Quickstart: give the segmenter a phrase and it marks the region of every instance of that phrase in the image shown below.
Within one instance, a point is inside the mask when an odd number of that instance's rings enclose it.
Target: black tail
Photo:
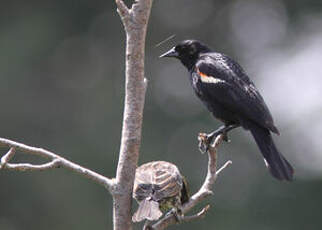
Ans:
[[[255,124],[251,124],[249,128],[262,154],[264,158],[267,167],[272,175],[276,178],[280,180],[284,180],[291,181],[293,178],[294,170],[290,164],[282,155],[278,150],[275,145],[272,138],[269,130],[261,127]]]

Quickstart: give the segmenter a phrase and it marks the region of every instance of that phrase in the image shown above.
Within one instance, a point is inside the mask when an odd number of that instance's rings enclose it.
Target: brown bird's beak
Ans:
[[[165,53],[159,56],[159,58],[168,57],[178,57],[179,56],[178,52],[175,51],[175,47],[174,47]]]

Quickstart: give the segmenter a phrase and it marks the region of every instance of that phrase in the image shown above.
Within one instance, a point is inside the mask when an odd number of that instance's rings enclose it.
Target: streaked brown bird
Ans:
[[[187,202],[189,198],[187,188],[187,184],[184,178],[180,173],[177,167],[171,163],[163,161],[155,161],[144,164],[137,168],[136,172],[133,192],[133,196],[139,204],[139,206],[132,218],[133,222],[139,222],[145,219],[153,221],[158,219],[166,212],[173,209],[177,215],[178,212],[180,215],[180,207],[183,203]]]

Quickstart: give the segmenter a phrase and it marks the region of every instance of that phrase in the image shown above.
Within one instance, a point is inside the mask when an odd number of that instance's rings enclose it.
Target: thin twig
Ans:
[[[25,170],[33,171],[37,171],[49,169],[54,168],[60,166],[75,172],[87,178],[92,180],[108,189],[113,195],[114,191],[114,179],[110,179],[89,169],[88,169],[70,161],[54,153],[44,149],[30,146],[17,142],[8,139],[0,138],[0,146],[5,147],[9,147],[10,149],[7,154],[4,155],[1,159],[1,165],[2,169],[7,169],[21,171],[27,171]],[[12,158],[15,149],[23,152],[28,154],[35,155],[45,158],[50,159],[51,162],[45,164],[39,165],[34,165],[26,163],[14,164],[9,164],[9,160]]]
[[[4,168],[9,170],[22,171],[44,171],[50,169],[56,168],[60,166],[60,161],[59,159],[55,159],[51,161],[50,162],[38,165],[36,165],[28,163],[7,163]]]
[[[121,12],[129,11],[129,9],[126,5],[123,0],[115,0],[117,7]]]
[[[117,11],[119,14],[123,22],[123,23],[127,20],[129,19],[130,15],[130,10],[126,5],[123,0],[115,0],[117,7]]]
[[[210,208],[210,205],[208,205],[204,207],[201,211],[194,215],[187,216],[183,216],[180,220],[186,222],[192,221],[203,218],[206,214]]]
[[[172,39],[177,35],[174,34],[170,36],[158,43],[154,46],[156,48],[160,46],[168,41]]]
[[[217,170],[216,175],[218,176],[221,172],[223,170],[228,166],[233,163],[232,162],[231,160],[228,160],[221,168]]]
[[[143,230],[149,230],[164,229],[168,227],[173,224],[178,223],[188,222],[193,221],[198,219],[202,219],[206,214],[208,211],[210,207],[210,205],[206,205],[203,209],[196,214],[187,216],[176,216],[172,214],[171,215],[171,211],[161,220],[155,224],[151,226],[149,222],[146,222],[143,228]]]
[[[12,159],[15,154],[16,150],[15,152],[15,148],[11,147],[7,153],[1,158],[0,169],[4,168],[8,162]]]
[[[214,194],[211,189],[217,177],[218,173],[228,166],[232,162],[230,161],[226,162],[218,171],[216,166],[217,162],[217,149],[221,142],[222,143],[224,136],[219,134],[216,138],[213,144],[209,146],[208,155],[208,168],[207,175],[202,186],[201,187],[198,192],[197,192],[190,198],[188,202],[181,207],[181,212],[186,213],[210,195]],[[156,230],[162,230],[166,228],[171,225],[175,224],[177,221],[175,215],[168,215],[163,218],[153,225],[152,224],[151,229]],[[206,143],[207,139],[205,134],[199,134],[198,140]],[[204,216],[209,207],[206,207],[206,209],[201,211],[199,216]],[[196,218],[191,218],[194,219]]]

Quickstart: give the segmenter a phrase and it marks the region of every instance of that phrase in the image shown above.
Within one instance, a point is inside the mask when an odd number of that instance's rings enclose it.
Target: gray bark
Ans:
[[[114,230],[132,230],[131,212],[133,184],[138,160],[141,140],[141,135],[143,111],[146,87],[146,82],[144,75],[144,63],[145,41],[147,26],[152,4],[152,0],[137,0],[129,10],[122,0],[116,0],[118,11],[123,23],[126,34],[126,87],[123,120],[122,137],[118,164],[116,178],[117,193],[114,194],[114,200],[113,204],[114,214],[113,218],[114,224]]]

